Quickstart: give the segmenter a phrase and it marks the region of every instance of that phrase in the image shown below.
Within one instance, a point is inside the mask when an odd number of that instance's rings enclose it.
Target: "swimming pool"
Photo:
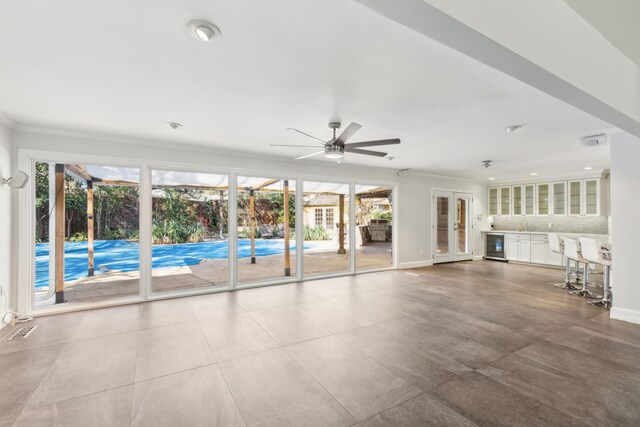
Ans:
[[[224,259],[228,257],[228,240],[207,242],[180,244],[152,245],[152,269],[195,265],[206,259]],[[139,244],[131,242],[116,240],[103,240],[94,242],[94,254],[95,276],[110,271],[130,272],[139,270]],[[88,246],[87,242],[65,242],[65,282],[87,276],[88,255],[87,250]],[[36,244],[36,288],[48,287],[49,282],[49,243]],[[267,240],[257,239],[255,243],[256,256],[263,256],[284,253],[284,245],[282,240]],[[238,239],[238,257],[243,258],[251,256],[251,246],[250,239]],[[290,250],[295,252],[295,245],[291,244]],[[304,248],[308,249],[312,246],[305,244]]]

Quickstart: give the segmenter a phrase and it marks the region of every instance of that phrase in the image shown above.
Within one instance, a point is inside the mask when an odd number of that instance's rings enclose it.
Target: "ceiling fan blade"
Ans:
[[[313,146],[307,145],[297,145],[279,144],[270,144],[270,146],[285,147],[299,147],[310,148],[314,148]]]
[[[324,153],[324,150],[316,152],[310,154],[299,157],[294,160],[298,160],[314,156],[319,154]]]
[[[342,145],[356,133],[361,127],[361,125],[354,122],[352,122],[340,135],[336,140],[334,144]]]
[[[371,150],[366,150],[355,148],[350,147],[350,145],[346,145],[345,148],[345,152],[349,152],[351,153],[367,155],[379,157],[384,157],[388,154],[384,152],[373,151]]]
[[[321,143],[323,146],[327,143],[324,141],[320,140],[320,139],[306,133],[295,128],[287,128],[287,130],[289,130],[294,131],[303,135],[316,141],[316,142]]]
[[[395,139],[377,140],[352,143],[345,144],[345,147],[367,147],[387,145],[399,144],[401,143],[400,139],[396,138]]]

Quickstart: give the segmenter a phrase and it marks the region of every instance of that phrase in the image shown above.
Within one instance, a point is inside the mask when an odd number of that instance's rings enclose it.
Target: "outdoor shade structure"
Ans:
[[[224,173],[197,172],[150,167],[143,171],[149,177],[141,180],[141,169],[133,167],[75,163],[71,164],[36,162],[35,304],[40,306],[75,301],[97,301],[113,298],[165,294],[266,283],[285,282],[300,278],[391,267],[391,188],[378,185],[313,181],[290,177],[247,176]]]

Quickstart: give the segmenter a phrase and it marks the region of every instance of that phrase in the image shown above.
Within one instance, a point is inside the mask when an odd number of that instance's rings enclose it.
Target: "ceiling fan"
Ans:
[[[363,147],[367,147],[387,145],[400,144],[401,140],[397,138],[393,139],[378,140],[350,143],[346,143],[361,127],[361,125],[353,122],[336,138],[336,132],[341,126],[341,122],[329,122],[329,128],[333,130],[333,135],[332,139],[326,142],[320,139],[294,128],[288,128],[288,130],[294,131],[314,140],[317,143],[323,146],[322,150],[296,158],[296,160],[302,159],[318,155],[324,153],[326,158],[339,160],[343,158],[345,152],[380,157],[384,157],[388,154],[383,152],[361,149]],[[295,145],[271,144],[271,146],[301,147],[312,148],[308,145]]]

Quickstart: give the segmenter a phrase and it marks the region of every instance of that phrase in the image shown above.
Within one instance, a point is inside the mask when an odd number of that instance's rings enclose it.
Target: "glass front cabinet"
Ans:
[[[567,181],[560,181],[548,183],[528,184],[488,188],[488,216],[562,216],[566,215],[577,216],[600,216],[601,193],[599,177],[586,179]]]
[[[600,179],[594,178],[590,179],[571,181],[568,183],[569,207],[569,215],[578,216],[596,216],[600,215]]]

